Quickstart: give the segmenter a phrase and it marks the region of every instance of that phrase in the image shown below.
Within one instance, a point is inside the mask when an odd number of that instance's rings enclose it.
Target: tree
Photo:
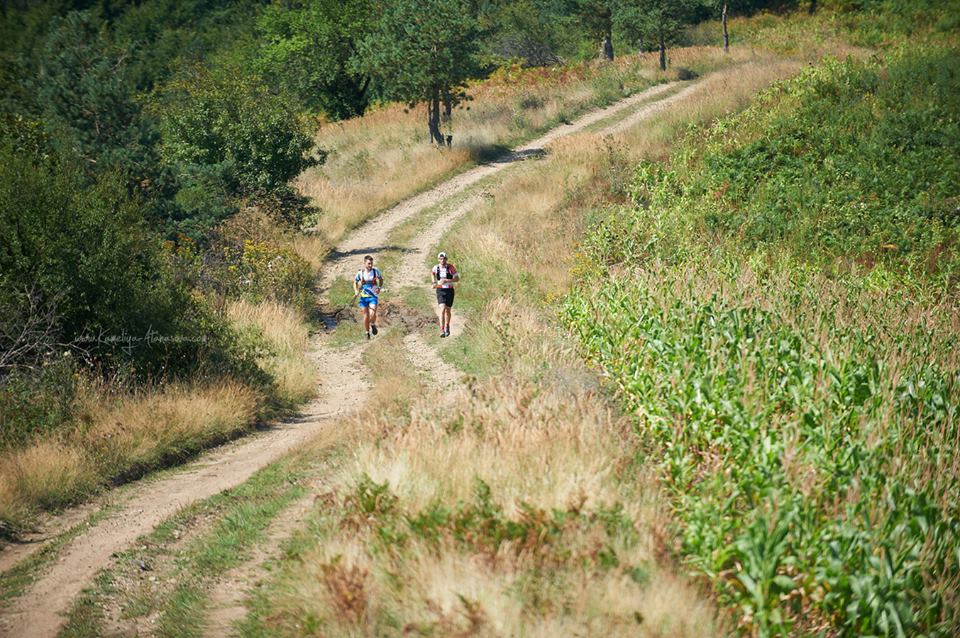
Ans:
[[[613,0],[571,0],[570,9],[580,20],[591,36],[601,41],[601,58],[612,61],[614,58],[614,50],[612,40],[612,34],[614,22],[614,13]]]
[[[248,196],[279,191],[287,188],[287,183],[308,167],[323,159],[307,155],[313,144],[310,130],[282,96],[271,93],[259,77],[243,73],[229,67],[215,70],[198,65],[187,68],[164,87],[155,109],[159,117],[162,136],[161,155],[167,163],[178,167],[182,175],[217,175],[230,193]]]
[[[481,25],[489,34],[484,40],[489,56],[498,62],[521,60],[524,66],[548,66],[562,63],[565,55],[574,54],[581,35],[581,30],[577,17],[570,13],[562,0],[486,0],[483,4],[484,8],[479,17]]]
[[[113,45],[107,33],[105,24],[88,12],[72,12],[61,18],[54,18],[42,48],[41,67],[33,83],[37,103],[41,109],[41,118],[50,135],[51,145],[57,151],[74,155],[81,159],[88,172],[119,169],[138,183],[147,175],[153,162],[151,132],[140,117],[140,108],[133,96],[133,89],[127,78],[128,51]]]
[[[386,0],[376,29],[360,43],[355,61],[360,72],[368,73],[376,80],[384,98],[403,101],[411,105],[426,101],[428,108],[428,130],[431,141],[439,146],[449,145],[450,139],[441,133],[441,115],[449,123],[453,106],[465,97],[464,89],[467,80],[479,73],[480,30],[467,0]]]
[[[273,82],[297,96],[308,109],[322,111],[334,120],[361,115],[370,103],[370,76],[351,63],[359,42],[372,31],[376,13],[373,0],[304,0],[289,2],[275,2],[265,9],[258,21],[258,28],[265,42],[261,47],[255,65]]]
[[[0,139],[0,310],[15,311],[25,323],[34,314],[33,338],[41,349],[50,344],[78,344],[101,364],[109,368],[126,362],[151,375],[195,365],[205,347],[201,345],[206,330],[202,310],[183,286],[177,284],[157,236],[144,224],[139,201],[131,197],[122,177],[108,173],[98,174],[93,183],[72,157],[38,157],[17,149],[9,140]],[[16,348],[19,337],[6,329],[0,339],[0,349]],[[151,334],[160,337],[179,337],[183,339],[143,341]]]
[[[722,2],[721,18],[724,47],[724,52],[729,52],[729,37],[727,19],[728,10],[728,6],[727,2]]]
[[[659,50],[659,65],[661,70],[666,70],[666,47],[677,42],[682,35],[686,26],[697,16],[698,10],[703,8],[702,0],[618,0],[614,13],[617,27],[635,42],[647,43],[654,42]]]

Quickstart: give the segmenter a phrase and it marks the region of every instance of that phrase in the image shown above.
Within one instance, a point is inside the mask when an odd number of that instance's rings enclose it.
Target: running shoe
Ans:
[[[374,336],[376,336],[378,333],[378,329],[376,324],[372,324],[371,327],[371,331]]]
[[[366,332],[366,339],[369,340],[371,339],[371,334],[368,330],[368,332]]]
[[[442,338],[447,336],[446,330],[442,329],[440,331],[440,337]]]

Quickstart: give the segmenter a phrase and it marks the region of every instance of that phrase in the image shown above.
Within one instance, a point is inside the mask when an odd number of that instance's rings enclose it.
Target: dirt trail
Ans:
[[[358,268],[359,256],[368,253],[376,253],[386,248],[390,233],[403,222],[457,194],[484,178],[499,172],[514,162],[538,155],[545,146],[557,138],[581,131],[591,125],[673,88],[676,83],[668,83],[656,86],[604,108],[593,110],[570,124],[562,125],[492,162],[478,166],[452,178],[420,194],[403,201],[356,229],[331,252],[321,280],[320,290],[324,294],[337,278],[353,275]],[[414,241],[412,249],[423,251],[424,244]],[[390,285],[396,285],[392,278]]]
[[[599,135],[614,135],[634,126],[643,120],[667,108],[676,102],[686,98],[693,93],[704,89],[707,85],[702,81],[690,85],[684,88],[672,95],[639,109],[622,120],[602,130]]]
[[[22,638],[54,636],[61,627],[63,614],[83,588],[89,584],[97,571],[107,565],[113,552],[125,547],[186,505],[242,483],[258,470],[312,437],[325,428],[334,426],[336,420],[356,410],[365,382],[356,372],[360,364],[360,351],[338,352],[318,343],[313,355],[322,384],[319,397],[311,402],[300,416],[280,422],[263,434],[215,450],[174,475],[145,485],[120,506],[118,511],[68,543],[55,563],[40,578],[29,591],[17,600],[0,618],[0,635]]]
[[[337,352],[317,338],[312,355],[321,381],[320,396],[309,404],[299,417],[281,422],[264,433],[214,450],[174,475],[131,488],[116,511],[66,544],[54,564],[46,569],[31,589],[0,614],[0,635],[25,638],[56,635],[73,600],[117,550],[123,549],[182,507],[242,483],[255,472],[324,429],[335,426],[336,420],[356,411],[365,381],[361,373],[360,348]],[[321,296],[337,278],[351,275],[360,254],[383,250],[391,232],[399,225],[423,211],[463,192],[470,186],[517,161],[541,154],[543,147],[559,137],[575,133],[673,88],[675,84],[663,84],[582,117],[572,124],[560,126],[498,160],[470,170],[401,203],[357,229],[332,252],[321,278]],[[481,194],[471,196],[414,238],[390,284],[398,286],[422,283],[426,251],[430,251],[455,222],[477,205]],[[416,332],[404,339],[417,367],[434,375],[459,376],[455,368],[441,361],[435,350]],[[217,600],[222,613],[214,618],[217,631],[224,630],[237,612],[236,588]],[[612,129],[621,130],[655,111],[658,103],[642,108]],[[20,547],[0,558],[5,568],[35,550]],[[277,524],[282,532],[296,521],[295,515],[288,522],[285,514]],[[455,316],[453,327],[454,337],[462,331],[464,322]],[[238,579],[248,579],[249,573],[242,570],[233,575]],[[51,527],[65,529],[70,526],[53,520]],[[76,521],[75,513],[62,520]],[[692,86],[676,94],[688,94]],[[662,102],[675,101],[677,95]],[[51,537],[49,529],[41,535]]]
[[[253,586],[262,575],[264,565],[269,559],[274,558],[281,544],[292,536],[295,531],[302,527],[315,503],[316,492],[309,489],[305,495],[285,509],[271,524],[267,530],[263,542],[254,547],[254,554],[248,561],[224,574],[218,581],[210,593],[208,608],[211,610],[207,619],[204,636],[228,636],[235,633],[233,625],[245,617],[247,611],[244,605],[244,601]]]

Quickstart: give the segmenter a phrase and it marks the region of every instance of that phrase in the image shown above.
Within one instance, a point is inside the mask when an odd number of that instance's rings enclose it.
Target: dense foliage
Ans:
[[[66,161],[36,161],[6,145],[0,148],[0,234],[4,238],[0,258],[0,294],[27,310],[28,301],[50,310],[53,323],[48,345],[76,344],[104,364],[111,359],[126,359],[150,372],[194,364],[203,349],[191,342],[202,340],[201,311],[182,287],[176,285],[158,237],[147,228],[136,204],[117,177],[108,174],[87,186],[80,170]],[[149,332],[183,337],[181,342],[131,347],[124,337],[142,337]],[[20,323],[29,320],[29,313],[3,319]]]
[[[355,62],[358,44],[371,33],[377,17],[376,5],[369,0],[344,3],[333,0],[313,0],[305,2],[285,4],[275,3],[266,8],[258,20],[258,29],[262,42],[255,64],[267,75],[277,78],[276,84],[297,96],[302,104],[312,110],[319,110],[336,119],[362,115],[372,99],[371,78],[360,70]]]
[[[706,136],[691,137],[665,165],[641,165],[634,184],[635,209],[617,211],[595,226],[583,255],[581,286],[567,301],[566,316],[589,357],[606,372],[658,459],[672,494],[684,554],[716,585],[722,601],[738,610],[740,628],[762,635],[840,631],[848,635],[956,635],[960,532],[957,422],[960,388],[955,304],[957,207],[955,188],[960,181],[958,118],[960,57],[954,49],[922,48],[864,61],[827,61],[766,92],[745,113],[717,122]]]

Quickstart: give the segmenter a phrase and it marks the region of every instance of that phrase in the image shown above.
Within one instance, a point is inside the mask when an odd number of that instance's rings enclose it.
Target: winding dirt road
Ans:
[[[46,568],[29,590],[0,611],[0,635],[22,638],[55,636],[62,624],[64,615],[83,588],[91,583],[98,570],[108,565],[112,554],[131,545],[139,537],[187,505],[245,482],[253,473],[325,429],[336,428],[339,420],[358,410],[366,375],[361,374],[361,349],[337,350],[328,345],[324,334],[313,339],[311,356],[316,363],[319,386],[318,397],[308,404],[300,416],[276,424],[255,435],[213,450],[169,476],[143,482],[124,490],[115,512],[94,524],[66,544],[55,562]],[[336,279],[351,275],[362,253],[376,253],[386,248],[391,233],[401,224],[434,207],[451,204],[437,223],[429,224],[405,249],[401,262],[391,276],[390,286],[398,288],[425,284],[426,257],[450,228],[481,201],[482,193],[463,193],[480,181],[527,157],[541,155],[550,142],[633,109],[637,110],[597,134],[604,135],[633,126],[699,87],[697,82],[660,101],[650,101],[677,85],[663,84],[587,114],[571,124],[561,126],[493,162],[475,167],[400,203],[352,232],[332,253],[321,275],[320,293],[323,298]],[[414,333],[403,339],[413,363],[422,370],[444,370],[443,379],[458,375],[455,369],[442,361],[420,334]],[[0,552],[0,569],[5,571],[43,546],[43,542],[27,546],[11,546]],[[236,609],[236,596],[228,591],[216,602],[224,611],[213,625],[217,633],[225,632]],[[297,507],[289,517],[283,517],[275,534],[283,536],[298,518]],[[52,536],[50,530],[66,528],[69,517],[51,522],[45,536]],[[234,575],[239,579],[251,579],[251,569],[238,569]],[[463,330],[462,320],[454,323],[454,335]]]

